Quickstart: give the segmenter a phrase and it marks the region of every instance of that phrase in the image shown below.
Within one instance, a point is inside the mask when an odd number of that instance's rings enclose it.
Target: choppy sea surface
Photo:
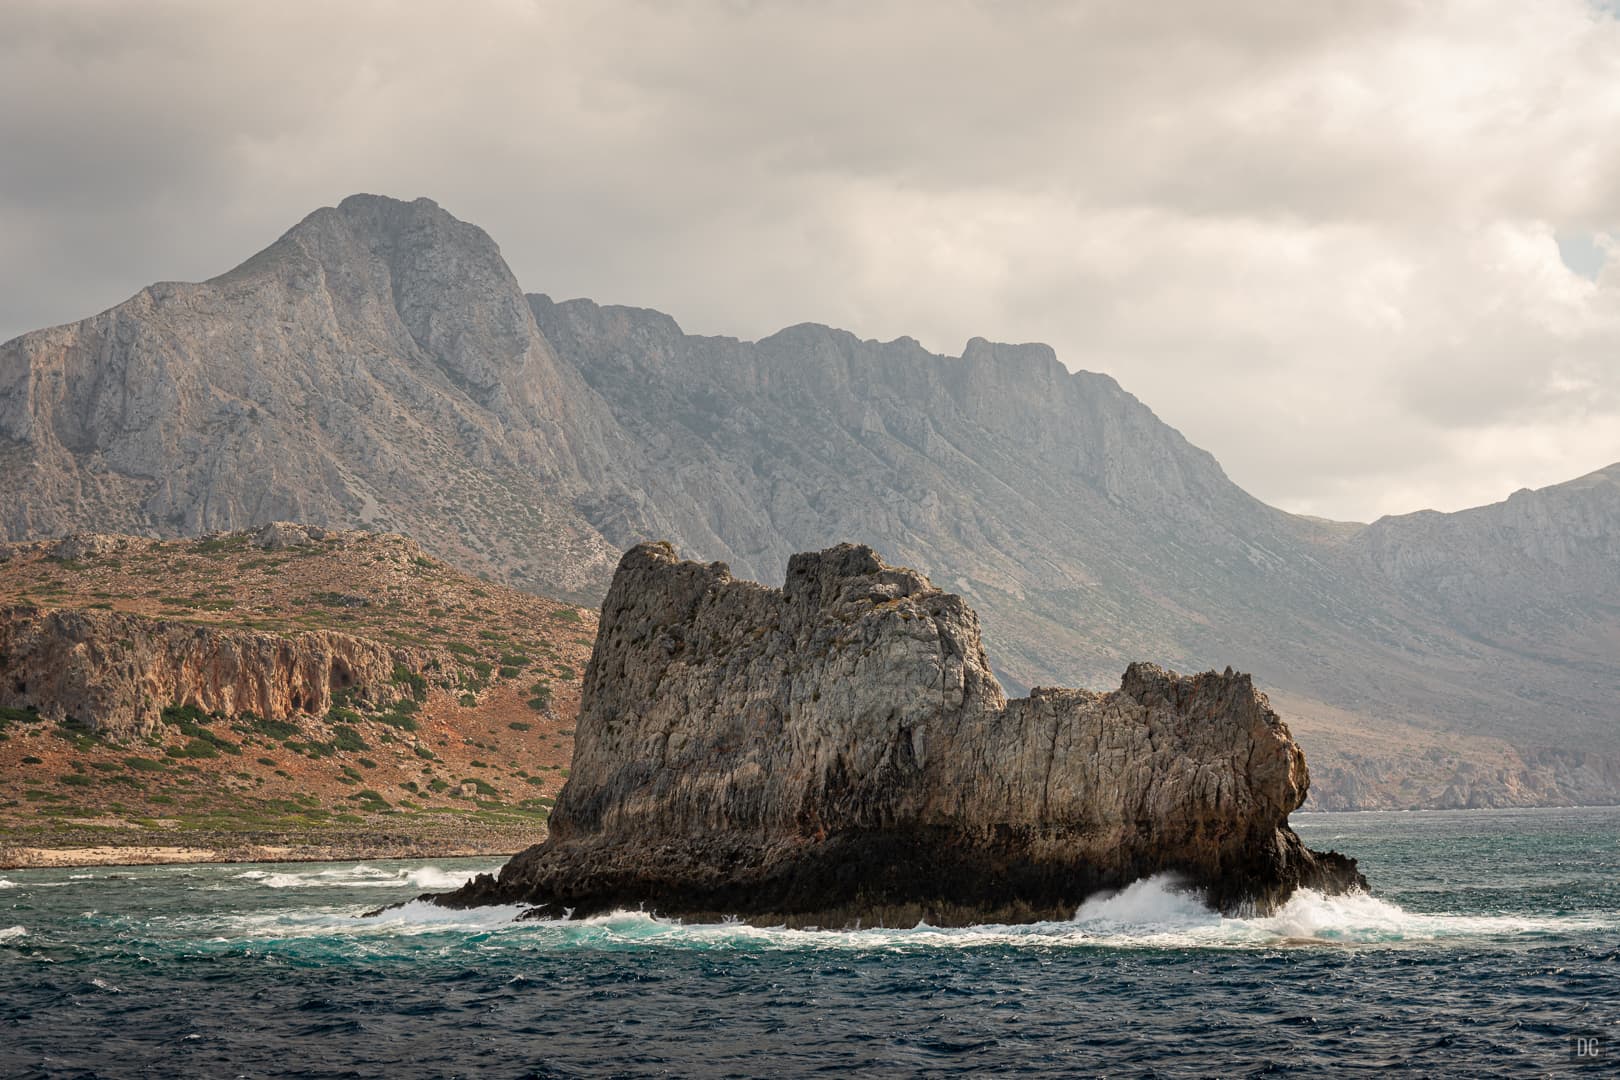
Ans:
[[[199,866],[0,872],[0,1076],[487,1077],[682,1076],[1153,1076],[1338,1075],[1392,1068],[1426,1076],[1620,1075],[1620,808],[1296,815],[1294,825],[1309,844],[1358,856],[1375,893],[1334,899],[1302,892],[1271,917],[1221,918],[1162,878],[1089,902],[1072,922],[946,929],[919,927],[822,932],[676,923],[627,912],[581,922],[514,922],[515,909],[451,912],[416,903],[369,920],[360,913],[497,868],[498,860]]]

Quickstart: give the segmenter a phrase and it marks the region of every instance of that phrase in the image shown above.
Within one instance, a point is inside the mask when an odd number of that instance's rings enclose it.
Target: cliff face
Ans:
[[[835,925],[857,921],[959,923],[1068,917],[1088,894],[1161,871],[1177,871],[1221,907],[1275,904],[1300,884],[1335,890],[1363,883],[1349,859],[1307,851],[1285,824],[1309,785],[1303,754],[1246,675],[1183,676],[1134,664],[1115,693],[1049,689],[1009,702],[989,669],[973,610],[913,571],[885,566],[870,548],[846,545],[792,559],[781,591],[733,579],[724,565],[680,562],[667,545],[640,545],[624,556],[608,595],[586,681],[569,780],[557,802],[548,840],[445,902],[524,902],[579,915],[639,903],[669,914]]]
[[[1003,685],[1109,685],[1130,659],[1147,658],[1187,671],[1233,661],[1287,704],[1296,731],[1309,734],[1321,805],[1367,807],[1620,801],[1620,731],[1613,702],[1620,696],[1620,473],[1615,469],[1463,514],[1415,514],[1363,526],[1302,519],[1263,505],[1108,375],[1067,370],[1048,347],[969,341],[958,356],[934,353],[908,337],[882,343],[807,323],[754,342],[689,334],[660,312],[524,294],[490,236],[430,203],[357,195],[312,214],[243,265],[206,283],[157,283],[103,314],[0,344],[0,540],[98,530],[176,537],[285,519],[404,532],[453,564],[538,592],[598,604],[621,550],[654,536],[763,580],[777,580],[791,555],[855,536],[929,573],[980,611]],[[1584,754],[1578,770],[1542,767],[1552,754]]]
[[[0,706],[37,709],[47,719],[71,721],[116,738],[153,734],[167,705],[194,705],[205,713],[231,718],[247,713],[267,718],[325,714],[333,706],[333,692],[348,692],[355,701],[381,706],[400,700],[409,692],[393,680],[397,667],[418,673],[429,657],[424,651],[395,649],[337,632],[315,631],[286,635],[203,626],[108,611],[51,610],[18,605],[0,609]]]
[[[204,283],[157,283],[107,312],[71,325],[41,330],[0,345],[0,541],[95,531],[171,536],[239,529],[281,519],[402,531],[464,565],[493,568],[552,593],[598,592],[617,554],[570,504],[590,476],[593,490],[614,491],[612,445],[590,392],[540,335],[516,281],[489,236],[424,199],[410,202],[360,195],[315,212],[242,266]],[[543,546],[550,558],[526,558]]]

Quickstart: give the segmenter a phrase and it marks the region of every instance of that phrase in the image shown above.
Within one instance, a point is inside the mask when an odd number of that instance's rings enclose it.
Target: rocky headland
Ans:
[[[1229,671],[1188,676],[1134,663],[1114,693],[1045,688],[1009,701],[991,671],[973,609],[912,570],[886,566],[869,547],[846,545],[792,557],[781,590],[734,579],[725,565],[680,561],[668,544],[641,544],[623,556],[605,601],[583,690],[570,778],[559,796],[548,839],[438,902],[455,906],[521,902],[539,914],[583,916],[629,906],[692,919],[740,916],[757,922],[826,927],[865,923],[954,925],[1070,917],[1086,896],[1159,872],[1174,872],[1221,910],[1272,907],[1300,886],[1338,892],[1366,884],[1350,858],[1308,850],[1286,824],[1309,787],[1304,754],[1249,677]]]
[[[359,858],[515,853],[539,839],[568,762],[580,678],[594,637],[594,613],[479,580],[438,561],[403,536],[278,522],[253,530],[172,542],[127,535],[91,534],[0,546],[0,867],[153,860]]]

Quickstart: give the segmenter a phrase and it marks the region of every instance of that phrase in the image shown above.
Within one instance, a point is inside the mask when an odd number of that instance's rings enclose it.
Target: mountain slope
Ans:
[[[566,595],[587,591],[610,570],[616,554],[570,504],[573,496],[613,472],[591,396],[538,333],[516,283],[491,239],[431,204],[357,196],[311,215],[247,263],[207,283],[153,285],[118,307],[81,323],[30,333],[0,348],[0,539],[94,530],[191,535],[285,519],[401,530],[471,566],[502,564],[512,579]]]
[[[1249,670],[1283,703],[1311,758],[1321,803],[1379,805],[1620,799],[1620,559],[1619,468],[1462,515],[1418,514],[1358,527],[1292,516],[1262,504],[1107,375],[1067,371],[1048,347],[970,341],[959,357],[935,355],[908,338],[882,344],[807,323],[756,342],[688,335],[659,312],[522,295],[490,239],[431,204],[358,196],[311,216],[242,267],[203,285],[157,285],[107,314],[0,345],[0,536],[37,536],[93,527],[178,535],[287,517],[403,531],[453,562],[535,590],[594,600],[619,551],[642,539],[669,538],[689,557],[727,560],[740,576],[779,581],[789,553],[857,539],[963,595],[981,612],[1000,678],[1011,684],[1109,685],[1128,661]]]
[[[189,857],[333,857],[516,851],[543,835],[547,811],[566,774],[580,684],[594,631],[594,613],[462,575],[401,536],[274,525],[261,530],[167,542],[105,535],[0,547],[0,825],[0,866],[37,864],[57,848],[112,847],[110,861],[144,858],[130,848],[184,848]],[[298,693],[277,693],[278,675],[291,663],[301,669]],[[374,652],[385,658],[379,669],[355,662]],[[149,707],[150,716],[123,707],[131,701]],[[31,661],[41,658],[58,662],[48,671]]]

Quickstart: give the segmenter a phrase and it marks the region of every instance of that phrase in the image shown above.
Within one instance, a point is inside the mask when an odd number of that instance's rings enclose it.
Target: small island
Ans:
[[[524,904],[538,917],[584,917],[626,907],[698,921],[737,917],[759,924],[813,927],[1014,922],[1069,918],[1088,896],[1158,873],[1173,873],[1222,912],[1269,910],[1302,886],[1335,893],[1367,886],[1352,858],[1308,850],[1287,822],[1307,794],[1304,753],[1248,676],[1227,671],[1184,676],[1147,664],[1132,664],[1114,692],[1042,688],[1010,701],[990,670],[974,610],[915,571],[886,565],[870,547],[848,544],[792,557],[781,590],[734,579],[725,565],[680,561],[671,545],[650,542],[625,553],[606,597],[584,686],[570,777],[557,800],[547,839],[457,891],[431,898],[444,905]]]

